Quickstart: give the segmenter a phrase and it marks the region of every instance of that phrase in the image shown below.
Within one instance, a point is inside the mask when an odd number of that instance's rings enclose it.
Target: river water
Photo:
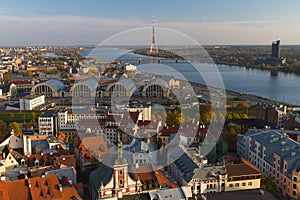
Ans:
[[[208,72],[212,69],[218,69],[223,81],[226,90],[228,90],[265,97],[266,98],[298,105],[300,104],[300,76],[298,75],[279,72],[277,77],[273,77],[270,75],[270,71],[264,71],[257,69],[247,69],[243,67],[222,65],[217,66],[210,64],[201,64],[196,66],[197,70],[195,68],[195,64],[192,65],[188,63],[181,62],[175,63],[175,61],[164,61],[162,60],[160,65],[156,64],[152,66],[150,65],[143,65],[152,62],[158,62],[152,60],[145,56],[142,56],[130,53],[124,54],[126,50],[122,52],[119,48],[117,51],[119,55],[123,54],[119,60],[126,60],[134,64],[138,65],[138,69],[160,75],[171,75],[180,79],[180,76],[184,76],[188,80],[199,83],[205,84],[204,79],[198,71],[204,72]],[[106,54],[100,58],[110,60],[116,59],[115,53],[110,53],[106,50]],[[90,52],[83,52],[82,55],[87,56]],[[142,59],[141,65],[138,64],[138,59]],[[94,58],[98,56],[90,56]],[[174,75],[174,70],[177,72]],[[177,77],[178,73],[181,75]]]

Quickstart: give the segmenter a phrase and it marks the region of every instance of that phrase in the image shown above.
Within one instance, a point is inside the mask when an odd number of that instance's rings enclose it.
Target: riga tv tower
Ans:
[[[148,53],[153,54],[158,54],[158,49],[156,45],[155,38],[155,32],[154,21],[154,17],[153,15],[152,24],[152,41],[150,49],[150,52]]]

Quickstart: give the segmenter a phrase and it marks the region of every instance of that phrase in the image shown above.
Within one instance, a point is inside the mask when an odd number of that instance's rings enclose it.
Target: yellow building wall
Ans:
[[[261,179],[253,179],[251,180],[244,180],[234,181],[230,181],[226,182],[225,187],[225,191],[232,191],[245,190],[258,189],[262,186],[260,186]],[[235,186],[238,182],[239,186],[237,187]],[[232,185],[233,183],[233,187],[229,187],[231,183]],[[253,183],[251,184],[253,185],[249,185],[249,182]],[[243,183],[246,183],[245,187],[244,185],[243,187]]]

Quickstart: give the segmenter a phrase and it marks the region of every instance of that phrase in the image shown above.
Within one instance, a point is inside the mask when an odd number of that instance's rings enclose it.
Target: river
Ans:
[[[216,66],[220,73],[224,83],[225,89],[242,93],[251,94],[264,97],[270,99],[300,105],[300,76],[298,75],[279,72],[277,77],[273,77],[270,75],[270,71],[264,71],[257,69],[247,69],[243,67],[222,65]],[[138,69],[160,75],[169,75],[171,71],[169,67],[181,74],[188,80],[199,83],[205,84],[203,79],[191,64],[182,62],[176,63],[173,61],[161,61],[161,65],[153,65],[153,67],[149,67],[149,65],[142,65],[151,62],[151,60],[145,56],[136,55],[136,54],[129,53],[121,57],[120,60],[132,60],[131,63],[138,65]],[[202,64],[195,66],[205,72],[209,71],[216,65],[208,64]],[[106,53],[106,55],[102,54],[107,59],[114,59],[114,53]],[[137,61],[140,57],[143,60],[140,66]],[[85,52],[81,54],[85,56],[89,53]],[[122,53],[119,48],[118,53]]]

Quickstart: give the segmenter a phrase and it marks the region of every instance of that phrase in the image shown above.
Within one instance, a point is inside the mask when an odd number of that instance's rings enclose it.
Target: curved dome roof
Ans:
[[[128,164],[126,159],[122,157],[118,157],[115,161],[114,165],[123,165]]]
[[[55,79],[51,79],[47,81],[40,84],[46,84],[50,86],[57,91],[61,91],[64,87],[64,84],[60,81]]]
[[[87,79],[82,82],[82,83],[86,84],[95,91],[96,91],[99,86],[100,86],[98,82],[94,79],[90,79],[92,78],[88,79]]]

